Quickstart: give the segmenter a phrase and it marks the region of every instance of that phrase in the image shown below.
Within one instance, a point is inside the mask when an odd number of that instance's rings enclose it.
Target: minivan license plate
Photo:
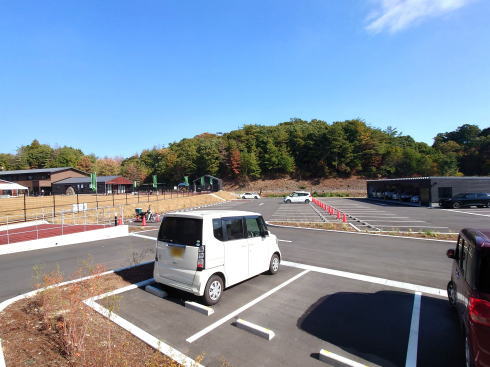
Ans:
[[[176,257],[182,257],[184,252],[185,248],[181,247],[172,247],[171,246],[170,251],[171,256]]]

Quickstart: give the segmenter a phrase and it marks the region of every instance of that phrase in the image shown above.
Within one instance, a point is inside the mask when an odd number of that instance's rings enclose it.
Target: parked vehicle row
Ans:
[[[418,195],[407,193],[406,192],[402,193],[390,191],[378,191],[380,192],[373,191],[369,196],[373,198],[378,198],[392,200],[398,200],[406,202],[419,203],[420,203],[420,196]]]

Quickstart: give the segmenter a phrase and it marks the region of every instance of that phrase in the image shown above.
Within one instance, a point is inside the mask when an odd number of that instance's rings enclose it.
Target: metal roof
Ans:
[[[90,177],[75,177],[71,178],[67,178],[59,181],[57,181],[52,184],[73,184],[86,183],[90,183],[91,181]],[[119,177],[123,177],[121,176],[97,176],[97,182],[107,182]]]
[[[403,181],[408,180],[406,181],[415,180],[422,180],[443,179],[486,179],[490,180],[490,176],[426,176],[424,177],[420,177],[398,178],[381,179],[373,180],[365,180],[368,182],[394,181]]]
[[[0,179],[0,190],[28,190],[28,188],[19,184]]]
[[[76,169],[72,167],[60,167],[56,168],[52,168],[34,169],[18,170],[4,171],[0,171],[0,176],[2,175],[19,174],[40,173],[52,173],[71,169],[82,172],[82,171]]]
[[[203,175],[191,181],[194,182],[195,182],[201,179],[201,177],[208,177],[219,181],[223,181],[222,180],[214,176],[208,174],[204,174],[206,175]]]

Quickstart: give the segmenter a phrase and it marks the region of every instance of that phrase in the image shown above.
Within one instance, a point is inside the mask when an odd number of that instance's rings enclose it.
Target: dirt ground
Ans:
[[[262,191],[262,194],[272,193],[270,194],[290,192],[296,190],[306,190],[311,192],[324,193],[347,193],[351,196],[366,196],[366,180],[355,177],[350,178],[336,178],[312,180],[296,180],[288,178],[284,178],[271,180],[261,180],[251,181],[244,185],[231,182],[224,183],[224,189],[227,191],[241,192],[246,191],[258,192]]]
[[[74,216],[86,223],[94,223],[106,220],[112,221],[115,214],[119,215],[123,214],[126,219],[135,216],[135,208],[139,207],[146,211],[150,207],[153,212],[161,213],[178,209],[210,204],[222,201],[221,199],[228,200],[236,198],[236,196],[226,192],[222,191],[213,194],[191,195],[177,193],[162,195],[129,195],[121,194],[112,196],[79,195],[78,203],[87,203],[88,210],[81,212]],[[54,222],[58,222],[62,219],[60,213],[65,212],[65,219],[77,224],[77,218],[73,218],[72,205],[77,203],[76,196],[59,195],[54,198],[50,196],[40,197],[26,197],[26,216],[28,220],[43,219],[55,219]],[[24,197],[0,199],[0,225],[24,220]],[[53,209],[56,209],[57,217],[53,218]]]
[[[118,273],[106,275],[68,286],[56,288],[17,302],[10,306],[0,314],[0,336],[7,367],[30,366],[82,367],[97,366],[146,366],[150,367],[165,366],[178,366],[178,364],[163,355],[89,308],[81,302],[83,299],[147,279],[152,276],[152,265],[145,265]],[[50,281],[63,281],[60,277],[51,275]]]

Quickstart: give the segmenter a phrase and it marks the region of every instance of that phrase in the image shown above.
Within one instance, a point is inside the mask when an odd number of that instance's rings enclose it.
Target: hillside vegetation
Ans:
[[[112,175],[121,174],[134,181],[145,181],[153,174],[158,175],[158,181],[173,184],[182,181],[183,176],[197,177],[203,174],[210,174],[238,182],[246,182],[257,179],[270,179],[289,177],[300,180],[358,176],[367,178],[438,175],[488,175],[490,171],[490,128],[481,129],[475,125],[465,124],[453,131],[437,134],[432,145],[415,141],[412,137],[398,133],[396,129],[390,128],[383,130],[371,127],[359,119],[330,123],[319,120],[305,121],[297,118],[274,126],[249,125],[222,135],[206,133],[169,144],[168,147],[147,149],[139,154],[125,158],[98,158],[93,155],[85,155],[81,150],[70,147],[53,148],[35,140],[31,144],[20,147],[17,154],[0,154],[0,170],[72,166],[87,172],[95,172],[99,175]]]

